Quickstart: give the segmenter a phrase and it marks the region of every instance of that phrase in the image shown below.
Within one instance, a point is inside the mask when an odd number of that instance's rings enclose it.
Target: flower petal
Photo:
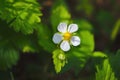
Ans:
[[[62,35],[58,34],[60,33],[55,33],[53,37],[53,42],[56,44],[60,43],[62,40]]]
[[[64,51],[69,51],[70,50],[70,46],[69,42],[64,40],[60,45],[60,48]]]
[[[58,26],[58,31],[61,32],[65,33],[67,30],[67,24],[65,23],[60,23]]]
[[[78,29],[78,25],[76,24],[70,24],[68,28],[68,32],[72,33],[77,31]]]
[[[79,37],[78,36],[74,36],[71,38],[71,42],[73,46],[77,46],[80,45],[80,41],[81,41]]]

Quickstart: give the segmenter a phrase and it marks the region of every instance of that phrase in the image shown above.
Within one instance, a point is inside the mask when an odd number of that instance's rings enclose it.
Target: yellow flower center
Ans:
[[[64,32],[63,38],[64,36],[64,40],[70,40],[71,36],[71,33],[67,32],[65,34]]]

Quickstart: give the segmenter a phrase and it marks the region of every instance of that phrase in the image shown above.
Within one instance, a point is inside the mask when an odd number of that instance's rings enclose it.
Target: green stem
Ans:
[[[14,77],[12,72],[10,72],[11,80],[14,80]]]
[[[116,23],[112,31],[111,36],[111,40],[114,41],[115,40],[120,28],[120,18]]]

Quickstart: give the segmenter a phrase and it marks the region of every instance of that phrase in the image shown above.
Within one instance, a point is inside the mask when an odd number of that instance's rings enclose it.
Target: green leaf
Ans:
[[[52,33],[48,27],[48,26],[41,24],[37,27],[38,40],[39,44],[39,45],[43,47],[43,49],[51,53],[55,48],[55,44],[53,43],[52,38],[53,35],[50,33]]]
[[[87,61],[92,55],[94,48],[94,39],[93,34],[88,31],[82,31],[78,32],[78,34],[79,38],[80,36],[81,42],[80,46],[75,47],[75,46],[72,47],[70,51],[66,53],[67,58],[68,62],[65,66],[63,70],[63,72],[68,70],[71,69],[75,70],[76,73],[78,73],[85,65]]]
[[[26,36],[21,34],[17,34],[17,36],[15,35],[12,40],[16,42],[14,42],[15,46],[17,46],[18,49],[19,47],[19,51],[20,50],[24,53],[32,52],[33,53],[40,51],[39,50],[38,42],[36,40],[38,39],[34,36],[36,35]]]
[[[7,24],[5,23],[7,22],[1,21],[3,22],[0,21],[1,26],[2,24],[0,31],[0,46],[4,43],[8,43],[9,44],[10,42],[10,45],[14,45],[15,47],[21,51],[26,52],[35,52],[39,51],[38,42],[36,36],[33,34],[29,35],[25,35],[15,31],[11,28],[9,28]],[[6,33],[7,31],[7,35]]]
[[[53,52],[53,61],[55,68],[55,69],[58,74],[61,70],[63,66],[64,67],[67,61],[66,62],[66,57],[64,52],[62,50],[58,49],[54,51]]]
[[[86,20],[82,19],[81,20],[75,19],[77,20],[73,20],[74,23],[78,25],[80,31],[81,30],[85,30],[92,31],[93,30],[93,26]]]
[[[51,15],[51,22],[53,29],[54,32],[56,32],[58,24],[61,22],[65,22],[68,23],[70,20],[71,16],[64,1],[65,0],[59,0],[55,2],[52,8]]]
[[[79,36],[81,39],[81,44],[79,48],[80,51],[90,53],[94,50],[94,37],[92,33],[88,31],[81,31],[79,32]]]
[[[114,72],[113,72],[111,67],[109,63],[109,60],[107,59],[105,59],[102,65],[102,67],[97,65],[96,68],[97,68],[96,79],[97,80],[117,80],[117,78],[115,76]]]
[[[103,58],[108,56],[104,53],[99,51],[97,51],[93,53],[93,57],[100,57]]]
[[[63,69],[63,71],[68,71],[66,70],[73,69],[74,70],[76,74],[85,66],[86,62],[90,56],[90,55],[87,54],[79,51],[71,51],[73,52],[69,53],[66,54],[68,62]]]
[[[114,71],[116,76],[119,78],[120,78],[120,50],[118,50],[116,54],[117,55],[111,55],[110,58],[111,67],[112,67]]]
[[[14,64],[15,66],[19,58],[19,54],[14,48],[10,48],[9,46],[9,48],[5,48],[1,47],[0,50],[0,68],[1,70],[5,70],[12,67]]]
[[[1,0],[0,10],[1,10],[0,13],[0,17],[3,21],[4,19],[9,25],[10,23],[10,27],[13,27],[15,31],[18,31],[16,32],[20,31],[24,33],[24,34],[28,34],[33,33],[34,29],[35,29],[37,24],[41,21],[39,17],[42,15],[39,9],[40,5],[39,7],[38,1],[37,3],[36,0],[28,1],[30,0],[21,0],[15,1],[17,0],[10,2],[12,1],[7,0],[3,1]]]

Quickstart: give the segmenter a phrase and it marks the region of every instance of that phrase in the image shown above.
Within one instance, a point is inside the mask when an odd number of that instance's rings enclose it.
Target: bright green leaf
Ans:
[[[11,25],[8,26],[15,28],[13,29],[18,32],[19,31],[23,32],[25,34],[29,34],[33,33],[34,30],[39,22],[41,21],[40,16],[42,15],[39,9],[40,6],[36,0],[32,1],[25,0],[23,1],[17,0],[19,1],[14,1],[11,5],[11,1],[6,1],[6,0],[4,1],[0,1],[2,4],[0,4],[0,11],[1,9],[0,14],[1,14],[0,17],[2,20],[6,20],[7,23]]]
[[[61,22],[66,22],[67,24],[70,20],[71,16],[64,1],[65,0],[60,0],[56,2],[55,2],[52,8],[51,17],[51,22],[54,32],[56,32],[58,24]]]
[[[105,59],[102,65],[102,67],[97,65],[96,68],[97,68],[96,79],[97,80],[117,80],[117,78],[115,76],[114,72],[113,72],[108,60],[109,59]]]
[[[99,51],[97,51],[93,53],[93,57],[100,57],[103,58],[108,56],[104,53]]]
[[[62,50],[56,49],[58,50],[53,51],[53,61],[55,68],[55,69],[58,74],[61,70],[63,66],[64,67],[66,63],[66,58],[65,54]]]
[[[79,30],[85,30],[92,31],[93,30],[93,26],[86,20],[80,19],[82,20],[74,20],[73,22],[77,24],[79,28]]]
[[[94,50],[94,37],[92,33],[88,31],[80,31],[79,36],[81,38],[81,42],[79,50],[81,51],[90,53],[91,52]]]

